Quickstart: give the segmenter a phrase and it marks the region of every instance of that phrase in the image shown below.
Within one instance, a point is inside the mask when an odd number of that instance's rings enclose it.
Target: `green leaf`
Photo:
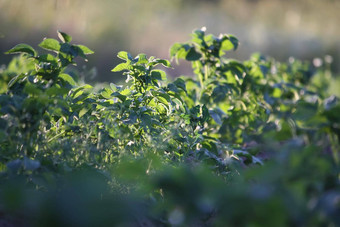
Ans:
[[[204,46],[205,44],[204,35],[205,37],[205,33],[202,29],[200,30],[195,30],[192,35],[193,39],[192,37],[192,42],[193,42],[201,46]]]
[[[60,48],[60,52],[66,54],[65,58],[66,57],[71,57],[66,55],[71,55],[72,57],[68,60],[72,61],[73,57],[75,57],[79,55],[80,55],[85,58],[87,57],[83,54],[81,49],[76,46],[72,45],[68,43],[62,43]]]
[[[218,125],[222,125],[222,122],[220,114],[216,113],[214,110],[210,110],[209,113],[210,115],[213,119]]]
[[[128,63],[121,63],[119,64],[115,67],[115,68],[110,71],[115,72],[119,72],[125,70],[129,70],[130,66],[130,64]]]
[[[113,91],[119,91],[124,87],[121,85],[117,85],[113,83],[110,83],[110,86]]]
[[[170,97],[167,93],[153,90],[151,93],[155,96],[158,97],[164,97],[162,98],[166,99],[167,102],[170,102]]]
[[[45,90],[46,94],[51,97],[52,96],[60,95],[64,95],[68,93],[69,91],[69,90],[63,87],[60,88],[60,87],[53,86]]]
[[[28,83],[25,84],[24,91],[27,94],[34,95],[38,95],[42,94],[42,92],[38,87],[33,84],[28,82]]]
[[[121,91],[122,96],[123,95],[127,96],[131,95],[131,90],[127,88]]]
[[[8,84],[8,88],[12,87],[17,81],[27,76],[23,75],[25,74],[20,74],[16,76],[11,79]]]
[[[87,47],[83,45],[73,45],[77,47],[81,50],[84,55],[94,54],[93,53],[95,52],[93,51]]]
[[[37,54],[37,53],[34,49],[34,48],[29,45],[25,44],[19,44],[13,47],[13,48],[6,52],[4,53],[7,54],[11,54],[22,53],[27,54],[31,56],[36,56]]]
[[[85,85],[72,89],[72,98],[75,99],[77,98],[85,92],[89,92],[92,91],[93,87],[91,85],[85,84]]]
[[[162,59],[156,59],[154,62],[158,64],[159,63],[166,67],[170,68],[171,67],[172,67],[170,62],[168,60]]]
[[[200,106],[198,105],[194,107],[193,107],[190,109],[190,113],[191,117],[197,118],[198,117],[199,117],[200,110]]]
[[[139,54],[136,59],[138,60],[137,63],[138,64],[147,64],[148,62],[147,56],[144,54]]]
[[[131,124],[135,124],[137,121],[138,117],[136,113],[132,110],[131,110],[128,117],[128,120],[125,120],[124,123]]]
[[[113,92],[115,93],[112,93],[112,96],[119,98],[123,103],[126,99],[126,96],[121,94],[122,93],[117,92]]]
[[[59,57],[61,64],[62,67],[65,67],[72,63],[75,64],[73,61],[73,56],[69,56],[69,53],[65,53],[64,50],[62,50],[63,49],[65,48],[61,48],[61,51],[60,53],[59,51]],[[63,44],[68,44],[66,43],[65,43]]]
[[[71,42],[72,38],[71,36],[63,32],[59,31],[57,31],[59,39],[64,43],[68,43]]]
[[[207,107],[205,106],[207,105],[203,105],[202,108],[202,115],[201,124],[203,124],[203,123],[208,121],[210,117],[209,111]]]
[[[204,40],[206,44],[203,45],[205,45],[212,49],[216,47],[214,46],[219,44],[218,43],[219,39],[214,36],[215,35],[210,34],[208,36],[207,34],[204,38]]]
[[[176,85],[172,83],[168,83],[167,86],[167,87],[169,90],[175,92],[173,93],[178,93],[178,89]]]
[[[84,108],[81,109],[79,113],[79,117],[81,117],[85,115],[89,110],[89,109],[84,107]]]
[[[124,51],[120,51],[117,56],[118,58],[128,61],[128,60],[132,60],[132,57],[128,52]]]
[[[176,99],[172,99],[173,102],[177,104],[180,104],[183,109],[183,105],[182,107],[183,102],[182,98],[178,93],[171,91],[170,91],[167,93],[175,98]],[[177,100],[181,103],[179,103],[175,100]]]
[[[151,73],[151,78],[154,79],[159,80],[166,81],[166,73],[162,70],[152,70]]]
[[[196,61],[200,59],[201,58],[201,54],[196,51],[194,47],[191,47],[187,53],[185,57],[186,60],[191,61]]]
[[[69,75],[64,73],[60,74],[59,74],[58,78],[59,78],[73,86],[77,85],[76,84],[76,83],[73,78]]]
[[[68,51],[65,52],[68,53],[72,55],[74,57],[79,56],[85,59],[86,62],[87,60],[87,56],[85,55],[93,54],[94,52],[85,46],[81,45],[70,45],[67,43],[63,43],[62,46],[61,50],[65,51],[68,48],[62,48],[66,45],[70,46],[69,47]]]
[[[45,49],[59,52],[61,47],[60,43],[56,40],[51,38],[47,38],[43,40],[39,45],[41,47]]]
[[[174,43],[170,49],[170,57],[172,58],[176,56],[179,51],[183,48],[183,45],[180,43],[175,43],[175,45]]]
[[[143,113],[141,116],[141,121],[142,121],[144,126],[146,126],[151,127],[152,125],[152,120],[150,116],[150,115]]]
[[[234,36],[232,35],[228,35],[228,37],[231,42],[234,46],[233,50],[235,51],[238,47],[239,43],[238,39]]]
[[[217,103],[222,101],[226,98],[227,94],[230,90],[229,86],[226,84],[223,84],[216,86],[213,91],[212,95],[213,101]]]
[[[42,62],[56,63],[55,64],[57,63],[57,57],[56,59],[53,55],[49,54],[43,54],[45,55],[40,55],[38,58],[39,61]]]
[[[185,81],[183,79],[179,78],[177,78],[173,83],[179,88],[186,92],[187,92],[186,87]]]
[[[222,41],[221,49],[219,50],[224,51],[228,51],[234,49],[234,44],[228,39],[224,39],[226,40]]]
[[[111,90],[107,88],[105,88],[100,94],[106,99],[110,99],[111,98],[112,90]]]
[[[187,143],[187,139],[183,137],[179,134],[177,133],[178,134],[174,135],[174,139],[177,141],[181,143]]]
[[[190,49],[194,48],[194,47],[188,44],[183,44],[181,49],[177,52],[176,56],[176,60],[180,59],[184,59],[189,60],[185,58],[187,57],[189,50],[190,52]]]
[[[166,93],[161,92],[153,90],[152,92],[151,90],[152,95],[157,98],[157,100],[166,105],[167,106],[169,106],[169,103],[171,100],[170,96]]]

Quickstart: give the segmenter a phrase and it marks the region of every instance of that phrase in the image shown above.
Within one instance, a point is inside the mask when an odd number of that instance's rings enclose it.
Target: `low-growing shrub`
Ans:
[[[72,37],[62,32],[58,32],[59,40],[47,38],[38,45],[50,53],[42,54],[27,44],[19,44],[6,53],[20,55],[0,71],[0,219],[13,225],[96,226],[332,226],[340,225],[339,157],[340,124],[340,104],[338,98],[330,93],[328,88],[333,80],[328,65],[316,65],[291,58],[286,64],[258,54],[243,62],[225,57],[239,46],[237,38],[231,35],[214,36],[201,29],[193,32],[191,40],[186,43],[176,43],[170,49],[170,57],[177,62],[182,59],[192,63],[193,75],[178,77],[170,82],[162,67],[172,68],[170,61],[140,54],[135,57],[124,51],[117,53],[122,62],[111,70],[127,77],[124,86],[111,83],[96,91],[92,85],[81,83],[68,67],[76,64],[74,60],[78,56],[85,59],[94,52],[83,45],[71,44]]]

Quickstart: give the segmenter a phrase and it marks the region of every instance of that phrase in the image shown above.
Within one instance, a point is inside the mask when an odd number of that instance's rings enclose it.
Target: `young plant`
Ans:
[[[42,41],[39,46],[49,51],[54,52],[54,55],[49,53],[40,55],[34,48],[26,44],[19,44],[5,53],[10,54],[20,54],[24,55],[28,65],[34,65],[34,68],[28,66],[27,71],[22,71],[17,75],[12,78],[8,85],[8,89],[7,94],[2,94],[0,103],[2,119],[6,121],[3,132],[7,137],[1,146],[1,151],[6,153],[8,158],[35,157],[40,150],[43,149],[43,142],[47,142],[46,135],[53,125],[61,119],[66,122],[70,113],[69,105],[66,99],[68,93],[76,83],[72,77],[66,73],[67,66],[74,63],[74,58],[78,56],[86,59],[86,55],[94,53],[90,49],[82,45],[76,45],[70,44],[72,37],[62,32],[58,32],[60,42],[54,39],[48,38]]]

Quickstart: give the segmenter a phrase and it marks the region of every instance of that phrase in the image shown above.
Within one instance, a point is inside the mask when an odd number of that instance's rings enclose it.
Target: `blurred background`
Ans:
[[[95,54],[89,57],[89,62],[80,68],[85,72],[91,71],[86,78],[86,82],[97,81],[102,82],[117,81],[125,78],[119,78],[120,74],[115,74],[110,71],[119,61],[116,56],[118,51],[123,50],[127,51],[134,55],[144,53],[161,58],[169,59],[169,48],[176,42],[183,42],[190,39],[190,33],[195,29],[207,26],[207,33],[217,34],[222,33],[232,34],[239,38],[241,44],[238,50],[229,56],[241,60],[246,60],[254,52],[259,52],[285,62],[291,56],[302,59],[309,60],[316,58],[323,58],[327,55],[333,56],[333,70],[338,74],[340,70],[340,31],[339,27],[340,17],[340,0],[142,0],[0,0],[0,65],[7,64],[13,56],[8,56],[3,53],[18,43],[26,43],[36,47],[44,37],[57,38],[56,30],[60,30],[69,34],[73,37],[73,43],[83,44],[94,50]],[[190,74],[189,66],[183,64],[168,72],[173,76],[186,75]]]

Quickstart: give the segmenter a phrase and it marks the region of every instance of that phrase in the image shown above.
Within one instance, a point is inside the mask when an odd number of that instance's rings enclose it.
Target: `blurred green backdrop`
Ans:
[[[189,40],[188,34],[194,29],[206,26],[209,33],[217,34],[222,33],[234,34],[239,38],[241,45],[237,52],[233,53],[231,57],[241,60],[247,59],[254,52],[260,52],[284,61],[291,56],[310,60],[316,57],[322,58],[326,55],[331,55],[334,61],[333,68],[336,72],[340,72],[340,44],[339,40],[340,0],[143,0],[21,0],[0,0],[0,64],[6,64],[12,57],[2,54],[17,43],[27,43],[35,47],[45,37],[57,37],[56,31],[61,30],[73,36],[75,42],[82,43],[95,51],[86,65],[87,69],[96,68],[96,72],[86,77],[86,81],[117,81],[119,76],[109,71],[117,64],[116,55],[118,51],[125,50],[135,55],[141,52],[162,58],[169,58],[168,50],[173,43]],[[189,73],[189,68],[183,65],[169,72],[173,76]]]

